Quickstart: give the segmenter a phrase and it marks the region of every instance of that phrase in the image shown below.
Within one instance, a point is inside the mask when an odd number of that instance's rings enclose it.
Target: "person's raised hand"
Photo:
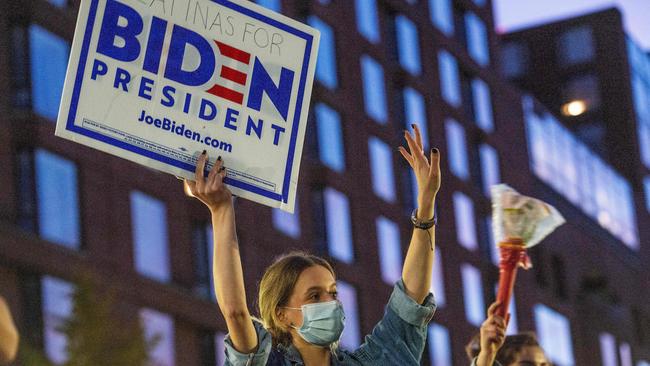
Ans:
[[[489,306],[487,313],[487,319],[482,324],[480,328],[480,351],[477,363],[477,365],[492,365],[498,351],[502,346],[505,340],[508,320],[496,314],[497,309],[501,306],[501,302],[494,302]]]
[[[205,168],[208,158],[206,150],[198,157],[195,173],[195,180],[184,179],[184,184],[191,194],[202,202],[213,212],[214,212],[227,205],[232,205],[232,194],[223,181],[226,176],[226,169],[223,160],[219,157],[207,176],[204,175]]]
[[[402,146],[398,146],[398,150],[414,171],[418,186],[418,218],[425,219],[431,219],[433,216],[434,202],[441,183],[440,162],[440,154],[437,148],[431,148],[428,160],[423,149],[422,137],[418,126],[413,123],[414,137],[408,131],[404,131],[404,136],[408,146],[408,150]]]

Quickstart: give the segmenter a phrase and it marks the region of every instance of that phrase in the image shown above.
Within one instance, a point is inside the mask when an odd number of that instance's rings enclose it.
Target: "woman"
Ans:
[[[247,307],[242,269],[235,228],[235,216],[230,193],[223,182],[226,172],[220,156],[206,179],[203,174],[207,159],[205,151],[198,160],[195,181],[185,181],[192,194],[204,203],[211,211],[215,245],[213,273],[218,304],[227,324],[229,334],[226,338],[227,365],[415,365],[419,365],[426,340],[427,325],[436,309],[429,291],[434,255],[434,203],[440,184],[439,151],[432,148],[429,161],[424,153],[420,131],[413,124],[414,134],[403,132],[409,148],[399,147],[399,151],[414,171],[418,185],[418,207],[413,214],[414,230],[403,268],[402,279],[396,284],[383,319],[379,322],[360,348],[352,352],[337,350],[337,343],[343,329],[344,314],[340,303],[336,298],[336,278],[331,266],[323,259],[305,254],[293,253],[282,258],[268,268],[260,284],[259,299],[261,321],[252,318]]]
[[[473,339],[466,348],[467,355],[473,360],[472,365],[475,366],[551,366],[550,362],[546,357],[534,334],[528,332],[509,336],[505,336],[508,321],[497,315],[496,312],[501,303],[495,301],[488,309],[488,317],[481,326],[478,339]]]

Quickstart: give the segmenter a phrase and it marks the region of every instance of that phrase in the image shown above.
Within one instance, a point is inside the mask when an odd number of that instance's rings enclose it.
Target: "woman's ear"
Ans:
[[[277,309],[276,307],[275,313],[276,317],[281,321],[284,321],[286,317],[286,315],[283,309],[279,307]]]
[[[281,328],[286,330],[288,327],[287,320],[287,316],[285,310],[279,307],[278,307],[275,312],[276,317],[278,321],[277,323]]]

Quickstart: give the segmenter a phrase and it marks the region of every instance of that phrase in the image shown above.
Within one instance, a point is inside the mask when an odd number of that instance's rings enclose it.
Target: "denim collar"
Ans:
[[[293,364],[297,364],[302,365],[304,364],[301,356],[298,350],[291,344],[287,346],[279,343],[276,347],[279,352],[283,354],[285,358],[286,358]],[[338,343],[336,343],[332,346],[330,346],[331,354],[331,365],[336,365],[338,360],[339,352]]]
[[[286,346],[282,344],[278,344],[277,347],[278,351],[280,351],[287,359],[293,363],[296,363],[303,364],[303,362],[300,354],[296,348],[291,344],[288,346]]]

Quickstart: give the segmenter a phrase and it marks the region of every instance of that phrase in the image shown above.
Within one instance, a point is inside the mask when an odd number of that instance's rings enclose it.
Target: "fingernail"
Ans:
[[[432,151],[434,154],[438,154],[439,152],[440,151],[436,148],[432,148]]]
[[[416,127],[416,125],[415,124],[411,124],[411,126],[414,130]]]
[[[220,161],[222,160],[221,156],[218,156],[217,160]]]
[[[206,155],[207,151],[208,150],[203,150],[202,155]]]

